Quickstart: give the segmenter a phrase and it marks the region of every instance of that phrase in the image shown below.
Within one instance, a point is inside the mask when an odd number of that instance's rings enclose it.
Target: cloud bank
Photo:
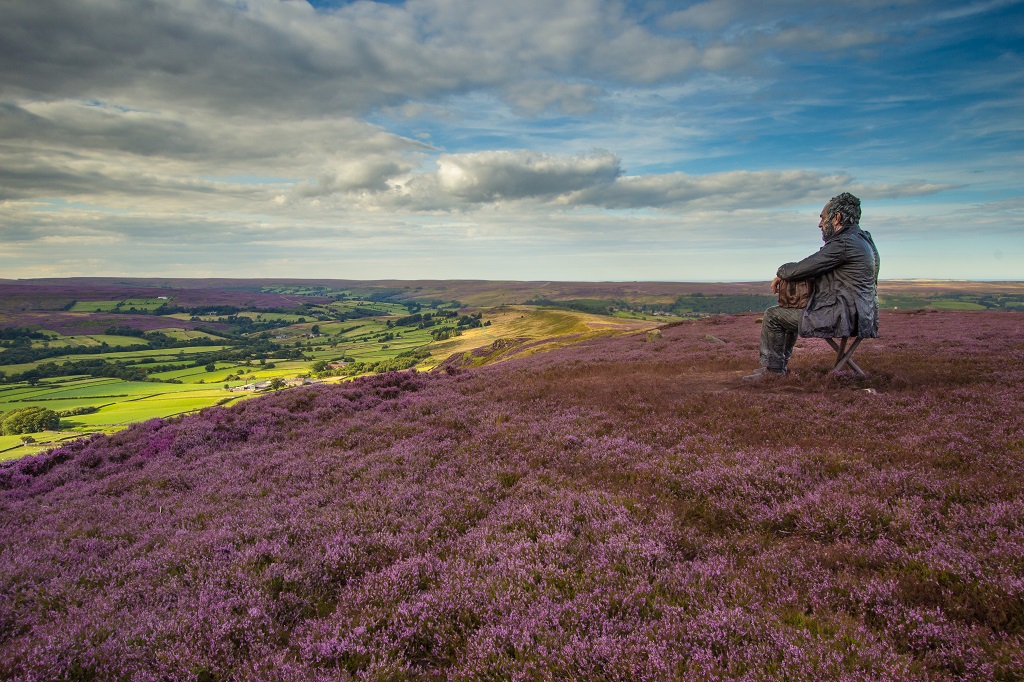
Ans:
[[[308,2],[300,0],[57,0],[6,3],[0,33],[0,265],[21,276],[48,273],[60,244],[77,243],[62,267],[118,272],[155,244],[173,243],[176,261],[162,275],[190,268],[244,275],[268,271],[274,261],[261,245],[292,254],[290,263],[329,252],[347,268],[369,262],[410,268],[409,244],[417,244],[416,268],[434,259],[438,278],[458,275],[446,256],[456,239],[492,240],[518,259],[508,277],[557,277],[535,269],[555,241],[563,260],[594,251],[592,279],[634,276],[640,266],[617,267],[632,235],[642,235],[646,257],[722,248],[722,233],[750,246],[742,225],[810,222],[825,199],[852,190],[896,222],[927,212],[938,235],[957,232],[948,215],[975,215],[975,239],[999,240],[1002,273],[1012,275],[1005,253],[1024,253],[1020,238],[994,233],[996,223],[1020,227],[1018,162],[1024,137],[1019,115],[1024,65],[1019,51],[1021,3],[883,3],[861,0],[837,8],[803,0],[773,6],[718,0],[681,5],[660,2],[443,0]],[[233,254],[220,263],[208,253],[213,243]]]

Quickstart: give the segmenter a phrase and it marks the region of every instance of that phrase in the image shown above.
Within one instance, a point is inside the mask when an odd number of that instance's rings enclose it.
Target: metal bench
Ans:
[[[837,353],[836,362],[834,367],[830,372],[835,373],[848,366],[860,377],[866,376],[864,371],[856,364],[852,358],[855,351],[863,339],[860,337],[844,337],[839,340],[840,342],[833,338],[826,338],[826,340]],[[852,338],[852,343],[847,347],[848,343]]]

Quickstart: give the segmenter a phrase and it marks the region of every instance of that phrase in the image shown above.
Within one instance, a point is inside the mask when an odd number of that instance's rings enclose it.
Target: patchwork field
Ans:
[[[21,320],[32,324],[4,327],[0,361],[0,414],[30,407],[43,407],[59,414],[61,430],[0,436],[0,460],[37,453],[71,439],[95,433],[109,433],[150,418],[165,418],[231,403],[301,380],[334,382],[369,373],[413,367],[428,371],[449,357],[501,339],[545,340],[528,352],[553,348],[597,335],[623,333],[651,326],[654,322],[617,320],[574,310],[544,309],[528,306],[487,309],[458,308],[458,302],[404,303],[350,298],[352,292],[337,292],[338,300],[317,299],[300,307],[240,310],[219,293],[205,306],[191,291],[192,309],[180,310],[172,293],[160,298],[111,296],[108,301],[76,290],[69,312],[37,310],[21,312]],[[62,334],[48,327],[66,327],[70,318],[80,327],[111,323],[107,331],[124,333]],[[144,325],[133,326],[141,310],[148,313]],[[209,325],[205,330],[187,326]]]
[[[59,431],[22,435],[0,435],[0,460],[36,453],[65,440],[99,432],[110,433],[138,420],[169,417],[235,401],[299,381],[338,382],[362,375],[415,367],[420,370],[489,364],[587,342],[599,337],[633,333],[688,319],[762,309],[771,302],[766,283],[707,284],[665,283],[482,282],[472,281],[394,282],[234,280],[94,280],[0,281],[0,382],[0,413],[28,407],[43,407],[63,414]],[[879,292],[884,307],[899,310],[1021,310],[1024,303],[1022,283],[883,282]]]

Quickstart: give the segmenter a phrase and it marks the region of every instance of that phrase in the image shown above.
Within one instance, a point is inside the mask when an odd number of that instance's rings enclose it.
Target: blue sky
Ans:
[[[0,14],[0,278],[73,275],[580,280],[768,280],[779,264],[804,257],[818,248],[817,214],[830,196],[849,190],[863,199],[862,226],[872,232],[882,255],[882,278],[1024,279],[1024,3],[1012,0],[968,2],[861,1],[845,2],[712,0],[700,3],[585,0],[413,0],[398,2],[221,1],[12,0]]]

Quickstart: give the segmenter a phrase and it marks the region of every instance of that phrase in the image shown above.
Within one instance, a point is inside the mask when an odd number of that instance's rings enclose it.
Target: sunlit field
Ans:
[[[274,379],[289,381],[312,377],[319,381],[336,381],[378,371],[389,363],[429,370],[456,355],[501,339],[544,340],[516,352],[537,352],[574,343],[593,336],[624,333],[653,326],[654,322],[626,321],[572,310],[542,309],[526,306],[505,306],[486,310],[488,324],[459,331],[458,335],[438,341],[432,336],[437,327],[422,327],[419,320],[397,324],[410,319],[408,306],[391,303],[345,300],[300,315],[253,310],[235,314],[257,324],[276,323],[265,335],[276,349],[262,354],[260,360],[216,359],[246,339],[217,337],[203,331],[166,327],[155,330],[173,339],[173,347],[152,348],[144,336],[90,335],[64,336],[52,331],[38,331],[28,345],[33,352],[55,350],[36,361],[0,365],[0,372],[15,378],[27,372],[83,361],[107,363],[106,370],[140,368],[145,377],[116,378],[107,376],[49,376],[0,384],[0,412],[36,406],[63,413],[87,408],[93,412],[62,417],[60,430],[33,433],[31,440],[0,435],[0,460],[34,454],[77,437],[94,433],[109,433],[146,419],[171,417],[218,405],[230,404],[268,390],[267,382]],[[158,317],[166,324],[199,322],[222,324],[225,316],[174,313]],[[341,314],[358,311],[360,318],[344,320],[319,320],[328,308]],[[346,373],[317,371],[318,362],[337,367],[343,361],[354,368]],[[168,303],[159,299],[126,299],[111,302],[111,310],[146,301]],[[211,345],[187,346],[194,339]],[[443,324],[453,327],[455,318],[445,318]],[[418,353],[412,360],[403,360],[403,354]],[[100,371],[96,368],[82,366],[78,371]],[[2,348],[0,354],[18,351]]]

